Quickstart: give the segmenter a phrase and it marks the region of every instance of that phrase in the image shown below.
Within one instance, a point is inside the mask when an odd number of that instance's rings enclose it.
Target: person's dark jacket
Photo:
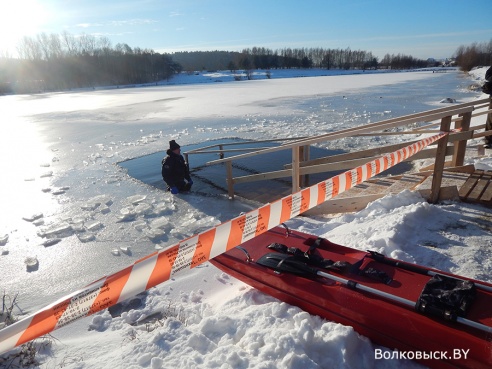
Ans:
[[[184,159],[182,155],[175,153],[169,149],[167,151],[167,155],[162,161],[162,177],[169,187],[180,187],[184,184],[184,180],[191,181],[190,173],[189,172],[189,168]]]
[[[488,81],[492,81],[492,66],[488,68],[485,74],[485,80]]]
[[[482,86],[482,92],[488,94],[492,96],[492,66],[486,71],[485,76],[485,82]]]

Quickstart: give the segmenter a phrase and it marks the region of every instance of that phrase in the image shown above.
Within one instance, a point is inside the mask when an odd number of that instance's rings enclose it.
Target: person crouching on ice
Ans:
[[[190,191],[193,182],[191,179],[188,165],[181,154],[180,145],[175,142],[175,140],[171,140],[169,143],[170,148],[166,151],[167,155],[162,161],[162,176],[164,181],[168,186],[167,190],[170,190],[172,194],[176,194],[182,192]]]

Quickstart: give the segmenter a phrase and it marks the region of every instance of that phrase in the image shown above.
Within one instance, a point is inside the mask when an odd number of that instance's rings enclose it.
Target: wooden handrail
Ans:
[[[444,163],[445,156],[453,155],[452,166],[459,166],[463,164],[467,140],[492,134],[492,132],[476,133],[476,130],[482,129],[485,125],[471,126],[471,119],[491,112],[490,107],[491,98],[474,101],[445,107],[385,120],[358,127],[349,128],[312,137],[305,137],[273,140],[255,141],[259,142],[292,141],[279,146],[264,148],[248,148],[223,150],[222,146],[237,144],[239,143],[222,144],[221,150],[213,150],[195,149],[188,153],[204,153],[250,151],[242,154],[210,161],[206,165],[227,163],[227,180],[229,197],[234,198],[233,184],[286,177],[292,176],[292,192],[298,191],[302,183],[302,178],[310,174],[348,169],[353,168],[372,159],[377,155],[391,152],[409,144],[409,142],[355,152],[335,155],[329,157],[312,160],[305,156],[301,148],[308,148],[312,144],[356,136],[371,136],[411,134],[418,135],[436,133],[440,130],[428,130],[429,127],[441,125],[440,129],[450,130],[450,125],[454,122],[456,128],[460,128],[462,132],[451,133],[445,136],[447,140],[440,140],[437,149],[427,149],[406,161],[435,157],[437,161],[434,165],[436,181],[440,185],[439,177],[442,173],[442,168],[451,162]],[[292,153],[292,163],[285,166],[280,170],[232,178],[232,161],[274,152],[290,149]],[[433,122],[416,129],[402,132],[382,132],[380,131],[420,122]],[[439,188],[434,183],[432,199],[437,199]],[[475,112],[479,109],[487,108],[486,112]],[[452,142],[454,146],[447,146],[447,142]],[[220,146],[216,144],[206,148]]]
[[[358,166],[366,163],[379,157],[383,154],[395,151],[402,147],[407,146],[418,141],[412,141],[401,144],[391,145],[391,149],[386,149],[387,147],[380,148],[380,152],[374,151],[374,155],[348,159],[340,161],[328,162],[316,162],[316,160],[309,161],[309,163],[300,167],[299,171],[300,175],[314,174],[326,172],[332,172],[351,169]],[[271,179],[285,178],[291,176],[292,172],[291,168],[292,164],[284,166],[288,169],[237,177],[233,178],[233,183],[236,184]],[[437,148],[432,148],[423,150],[410,158],[401,162],[410,162],[415,160],[428,159],[436,157]],[[456,142],[460,140],[472,138],[472,131],[454,134],[449,136],[449,142]],[[453,155],[455,151],[453,145],[446,148],[446,156]],[[346,155],[341,153],[339,156]]]
[[[311,138],[298,140],[288,144],[234,156],[232,157],[210,161],[205,164],[209,165],[217,164],[228,161],[242,159],[260,154],[264,154],[292,148],[304,145],[308,145],[325,141],[329,141],[352,136],[361,133],[373,132],[377,129],[387,129],[418,122],[424,120],[433,120],[438,119],[446,115],[454,115],[473,111],[474,107],[469,105],[463,106],[454,106],[453,109],[448,108],[447,110],[439,109],[429,111],[410,115],[398,118],[394,118],[375,123],[369,124],[362,127],[356,127],[329,133]]]
[[[245,148],[239,149],[217,150],[208,150],[208,149],[221,146],[236,146],[254,143],[256,144],[259,143],[275,142],[288,141],[293,141],[301,138],[278,138],[280,139],[256,140],[248,140],[240,142],[235,142],[215,144],[190,150],[185,152],[185,154],[205,154],[223,152],[232,152],[254,150],[260,150],[264,148]],[[266,148],[270,147],[265,147]]]
[[[363,159],[367,160],[371,158],[395,151],[403,147],[418,141],[419,140],[415,140],[379,147],[348,153],[334,155],[302,162],[300,166],[302,167],[329,163],[340,162],[357,159]],[[450,133],[449,142],[453,142],[471,139],[473,134],[472,130],[471,131],[463,132]],[[292,164],[287,164],[283,167],[289,170],[292,166]],[[413,159],[408,160],[412,161]]]

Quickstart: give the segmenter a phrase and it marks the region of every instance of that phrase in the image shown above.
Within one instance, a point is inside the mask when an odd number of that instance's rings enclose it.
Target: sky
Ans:
[[[148,48],[158,52],[223,50],[236,51],[255,46],[273,49],[311,47],[338,48],[370,51],[380,59],[386,54],[404,54],[424,59],[450,57],[460,45],[488,42],[492,39],[492,25],[490,21],[492,0],[470,0],[465,7],[464,2],[453,0],[414,0],[404,3],[391,0],[315,0],[298,1],[290,0],[275,1],[253,0],[238,3],[224,0],[145,0],[139,1],[117,0],[17,0],[2,2],[0,29],[0,52],[14,53],[21,38],[26,35],[36,35],[43,32],[61,34],[64,30],[74,35],[86,34],[109,37],[114,47],[117,43],[125,43],[132,47]]]

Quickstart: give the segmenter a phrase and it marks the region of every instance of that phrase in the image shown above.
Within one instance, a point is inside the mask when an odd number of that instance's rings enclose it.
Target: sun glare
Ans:
[[[14,52],[20,40],[25,36],[33,36],[40,32],[40,26],[46,22],[47,14],[45,10],[38,0],[16,0],[14,1],[3,1],[0,6],[0,52],[5,51]]]

